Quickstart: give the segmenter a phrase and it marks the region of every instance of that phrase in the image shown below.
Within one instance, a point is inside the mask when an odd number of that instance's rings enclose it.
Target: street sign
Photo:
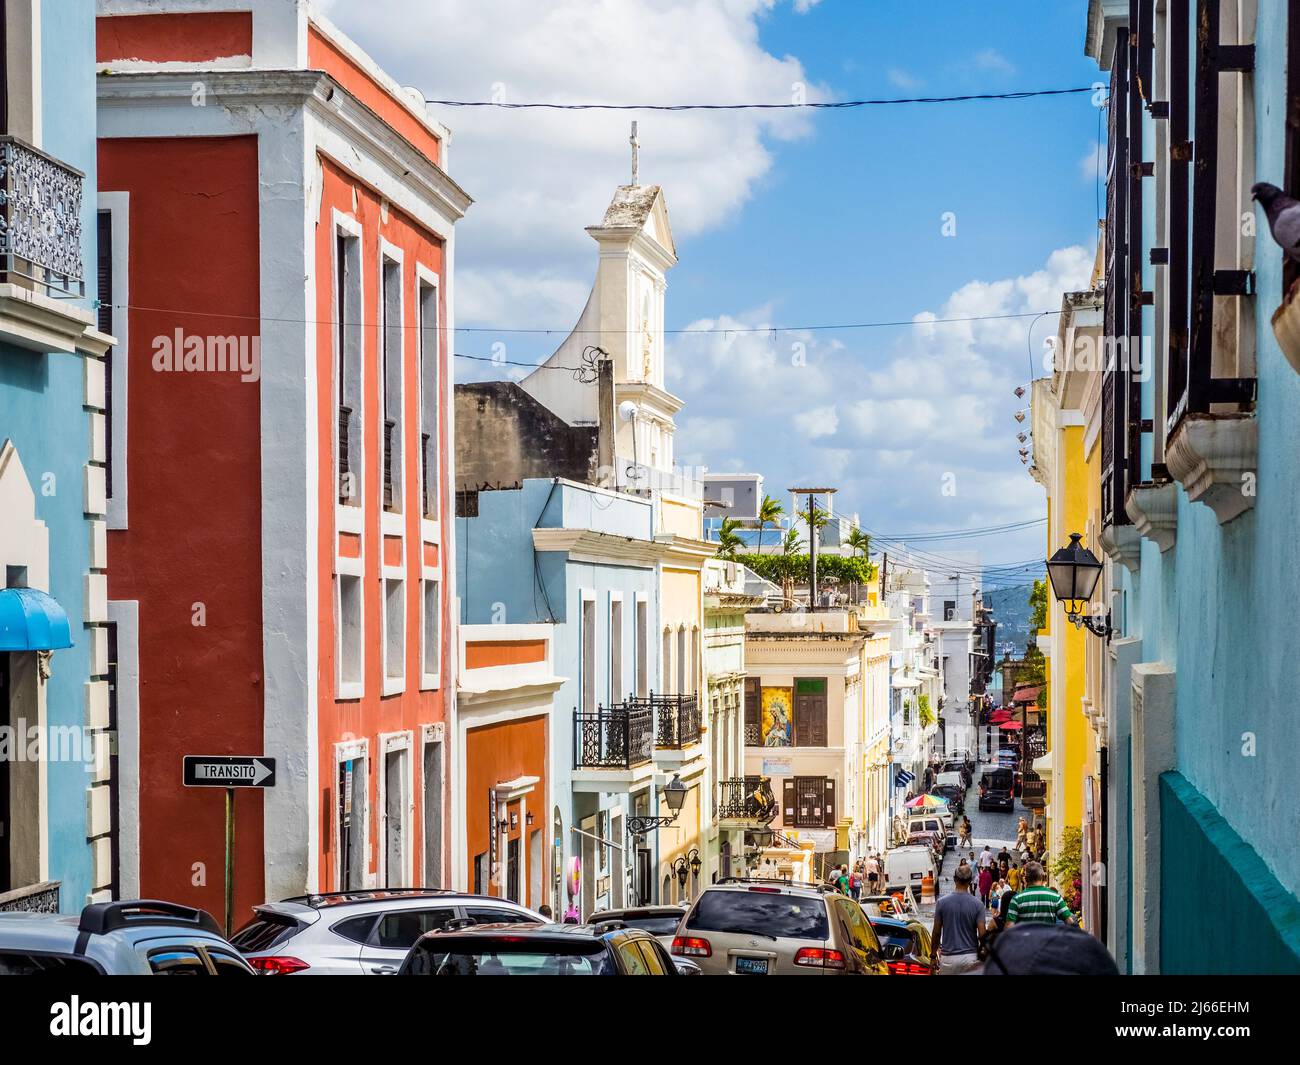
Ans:
[[[183,784],[188,787],[221,787],[225,788],[244,787],[268,788],[275,786],[275,759],[258,756],[183,756]]]

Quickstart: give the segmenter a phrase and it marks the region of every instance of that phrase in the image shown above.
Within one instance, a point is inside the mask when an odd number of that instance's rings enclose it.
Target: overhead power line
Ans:
[[[1059,96],[1094,92],[1093,86],[1071,88],[1027,90],[999,93],[986,93],[928,97],[860,99],[841,101],[822,101],[774,103],[683,103],[675,104],[619,103],[564,103],[535,101],[519,102],[484,100],[462,100],[425,98],[426,105],[471,108],[494,108],[506,110],[543,109],[569,111],[603,110],[616,111],[654,111],[675,112],[679,111],[784,110],[844,110],[873,107],[919,104],[941,104],[980,101],[1018,100],[1038,97]]]

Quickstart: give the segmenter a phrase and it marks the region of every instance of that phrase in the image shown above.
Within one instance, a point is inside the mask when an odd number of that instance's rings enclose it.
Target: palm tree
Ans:
[[[758,543],[758,551],[761,555],[763,531],[767,524],[777,525],[780,518],[784,512],[782,504],[776,499],[769,495],[765,495],[758,511],[759,530]]]
[[[782,543],[782,552],[785,556],[799,553],[805,547],[805,542],[800,539],[797,528],[790,528],[787,532]]]
[[[744,543],[735,531],[739,526],[739,520],[724,517],[719,533],[719,547],[717,553],[718,557],[735,561],[738,550]]]
[[[855,526],[851,531],[845,541],[846,545],[850,547],[855,557],[860,549],[864,557],[869,556],[869,551],[871,539],[868,534],[863,533],[861,529]]]

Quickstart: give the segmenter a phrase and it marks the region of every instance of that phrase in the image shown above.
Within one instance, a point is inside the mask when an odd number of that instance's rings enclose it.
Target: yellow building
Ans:
[[[1073,532],[1100,555],[1097,540],[1100,530],[1100,373],[1097,368],[1102,309],[1100,292],[1067,293],[1063,298],[1052,375],[1033,382],[1031,397],[1034,463],[1030,474],[1045,488],[1047,499],[1046,557],[1068,543]],[[1046,628],[1038,633],[1038,645],[1046,660],[1046,754],[1034,762],[1034,768],[1047,785],[1045,813],[1049,856],[1060,854],[1066,828],[1082,829],[1095,820],[1097,759],[1094,706],[1101,705],[1097,639],[1067,620],[1063,606],[1048,593]],[[1091,657],[1093,686],[1087,685]]]

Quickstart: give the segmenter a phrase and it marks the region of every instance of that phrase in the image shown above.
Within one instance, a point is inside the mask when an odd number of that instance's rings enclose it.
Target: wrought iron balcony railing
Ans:
[[[1033,780],[1025,779],[1022,784],[1021,802],[1025,807],[1040,808],[1046,805],[1046,799],[1047,783],[1042,780]]]
[[[46,881],[0,894],[0,912],[58,913],[60,901],[60,881]]]
[[[747,747],[758,747],[762,746],[761,728],[758,724],[746,723],[744,726],[744,745]]]
[[[650,762],[654,747],[654,714],[649,708],[599,707],[593,714],[574,710],[574,768],[617,768],[626,769]]]
[[[769,778],[760,776],[749,776],[742,778],[726,779],[719,781],[719,793],[715,814],[715,820],[751,820],[769,824],[775,819],[779,809]]]
[[[20,278],[45,289],[47,294],[80,297],[85,295],[82,238],[83,173],[13,136],[0,136],[0,275],[5,282]]]
[[[657,695],[652,692],[645,698],[629,698],[625,704],[628,708],[647,709],[654,712],[656,723],[656,747],[668,749],[677,749],[699,742],[701,734],[701,722],[698,696],[694,694],[686,695]]]

